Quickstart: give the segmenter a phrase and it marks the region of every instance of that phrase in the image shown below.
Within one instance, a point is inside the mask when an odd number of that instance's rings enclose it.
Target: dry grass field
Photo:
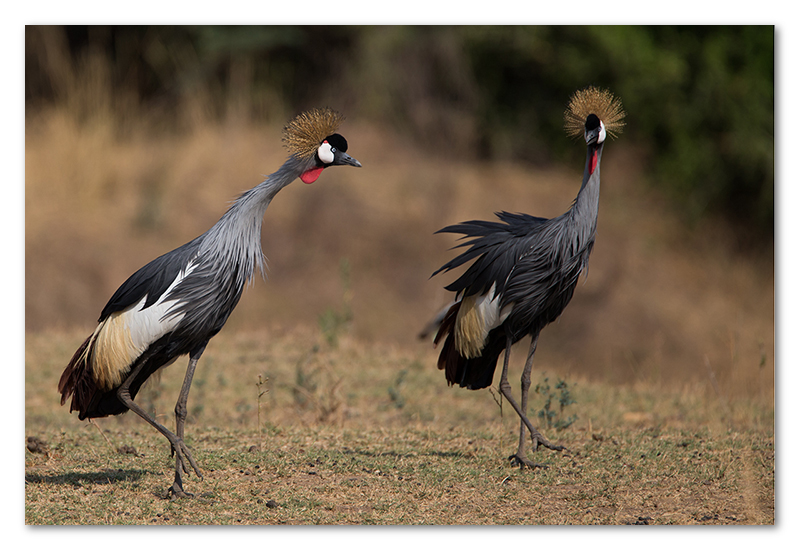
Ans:
[[[470,392],[446,386],[429,350],[413,352],[391,345],[366,345],[344,336],[333,346],[319,332],[266,330],[220,334],[197,370],[186,438],[205,474],[202,481],[191,475],[185,485],[196,497],[172,502],[165,497],[173,466],[164,439],[132,415],[97,421],[102,431],[68,416],[47,391],[77,334],[29,335],[26,371],[26,423],[29,440],[26,455],[26,522],[30,524],[355,524],[516,525],[539,524],[772,524],[774,520],[774,456],[773,413],[761,403],[721,403],[697,391],[672,392],[641,383],[623,387],[569,377],[565,380],[575,402],[557,412],[556,419],[578,416],[568,428],[544,432],[570,450],[563,452],[540,451],[536,458],[549,468],[521,471],[505,461],[515,448],[519,423],[508,405],[501,410],[490,391]],[[168,423],[183,374],[175,365],[138,398],[159,420]],[[532,395],[531,413],[541,410],[550,392]],[[551,389],[558,377],[538,372],[534,384],[548,376]]]
[[[544,429],[570,452],[538,454],[550,468],[523,472],[504,462],[515,446],[517,427],[511,407],[499,407],[492,392],[448,388],[429,343],[417,340],[416,333],[449,298],[441,288],[453,278],[428,276],[451,255],[452,238],[432,233],[447,224],[509,210],[553,217],[569,207],[580,183],[581,156],[576,166],[543,168],[511,163],[452,162],[421,152],[360,121],[346,121],[342,130],[364,169],[328,169],[313,186],[296,183],[281,192],[266,213],[262,241],[270,266],[268,281],[256,280],[201,360],[189,400],[187,439],[206,476],[185,482],[196,499],[173,502],[163,499],[172,466],[164,439],[132,415],[97,421],[102,432],[58,406],[57,380],[71,354],[91,330],[107,298],[138,266],[204,232],[224,213],[227,203],[281,164],[280,123],[270,126],[200,124],[187,134],[116,133],[111,121],[79,126],[59,110],[27,117],[25,140],[25,434],[29,439],[25,453],[25,522],[33,524],[774,524],[774,260],[771,250],[746,255],[735,250],[723,229],[710,222],[687,229],[656,192],[639,185],[648,165],[631,143],[611,142],[604,156],[599,231],[588,274],[561,320],[542,332],[533,383],[548,382],[552,389],[533,396],[531,415],[542,409],[558,380],[565,381],[575,402],[557,413],[559,419],[577,418],[565,430]],[[137,398],[169,426],[185,363],[181,359]],[[518,378],[524,351],[514,349],[511,375]],[[259,399],[259,376],[268,392]]]

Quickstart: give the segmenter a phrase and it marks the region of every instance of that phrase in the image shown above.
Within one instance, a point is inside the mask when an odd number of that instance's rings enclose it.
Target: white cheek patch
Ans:
[[[325,140],[318,148],[318,156],[321,161],[325,164],[329,164],[333,162],[334,156],[331,145]]]
[[[601,120],[600,125],[600,131],[598,135],[597,144],[602,143],[605,141],[606,137],[606,129],[604,124]]]

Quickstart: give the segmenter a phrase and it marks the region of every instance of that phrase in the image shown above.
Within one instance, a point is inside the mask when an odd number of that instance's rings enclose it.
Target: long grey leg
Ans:
[[[203,477],[190,452],[181,439],[149,416],[139,405],[134,402],[130,395],[130,385],[145,365],[149,357],[141,357],[136,366],[123,383],[117,390],[117,396],[124,405],[152,426],[170,441],[172,450],[175,454],[177,460],[185,472],[188,473],[187,461],[199,477]]]
[[[534,450],[540,445],[552,450],[564,450],[564,446],[556,445],[550,442],[536,430],[530,422],[525,413],[517,403],[511,392],[511,387],[508,381],[508,368],[510,356],[510,349],[513,344],[511,337],[507,337],[507,343],[504,355],[504,361],[499,388],[501,393],[508,401],[517,413],[521,420],[522,426],[527,428],[530,432]],[[510,459],[515,462],[519,458],[525,458],[514,455]],[[527,402],[527,392],[524,392],[524,396]]]
[[[531,372],[538,339],[538,334],[532,337],[531,343],[521,379],[521,409],[527,413],[528,409],[528,395],[531,382]],[[525,423],[521,419],[520,424],[520,433],[518,449],[516,455],[509,458],[521,466],[526,465],[534,468],[534,464],[527,460],[526,455],[526,431],[527,429]],[[538,441],[534,437],[533,442],[533,452],[537,450]]]
[[[197,363],[205,348],[205,343],[203,346],[190,354],[190,358],[183,384],[175,407],[176,425],[176,433],[178,438],[183,442],[185,421],[188,413],[187,404],[188,396]],[[176,454],[176,459],[175,478],[172,486],[169,490],[173,501],[179,497],[192,496],[191,493],[186,493],[183,489],[181,476],[181,472],[183,465],[180,458]],[[204,478],[197,468],[194,469],[200,479]]]

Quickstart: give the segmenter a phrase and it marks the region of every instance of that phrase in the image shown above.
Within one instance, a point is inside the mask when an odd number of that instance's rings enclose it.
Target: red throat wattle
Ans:
[[[310,184],[317,180],[322,171],[324,167],[316,167],[318,168],[313,168],[306,171],[301,174],[300,178],[305,184]]]
[[[592,154],[592,156],[589,169],[591,175],[592,174],[593,174],[596,168],[597,164],[597,151],[595,150]]]

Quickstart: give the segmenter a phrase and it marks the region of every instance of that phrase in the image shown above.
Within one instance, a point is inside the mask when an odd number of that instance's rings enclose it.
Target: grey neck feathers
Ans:
[[[587,147],[587,156],[582,185],[571,209],[570,213],[585,242],[593,238],[596,229],[599,205],[600,173],[601,158],[604,143],[598,147],[592,146]],[[590,167],[595,149],[597,153],[597,162],[594,172],[590,173]]]
[[[597,212],[600,199],[600,161],[603,155],[603,144],[601,143],[599,147],[589,146],[586,152],[586,165],[583,171],[583,181],[572,208],[574,218],[580,222],[590,222],[593,227],[597,224]],[[593,152],[597,150],[597,164],[593,172],[590,175],[589,170],[591,165]]]
[[[271,201],[278,192],[296,179],[306,170],[313,166],[314,159],[299,159],[292,155],[276,172],[267,177],[263,182],[239,196],[216,224],[203,235],[198,254],[204,264],[213,266],[220,269],[220,274],[225,270],[236,273],[237,283],[243,286],[251,277],[257,266],[263,277],[265,270],[265,259],[261,246],[261,231],[264,214]]]

